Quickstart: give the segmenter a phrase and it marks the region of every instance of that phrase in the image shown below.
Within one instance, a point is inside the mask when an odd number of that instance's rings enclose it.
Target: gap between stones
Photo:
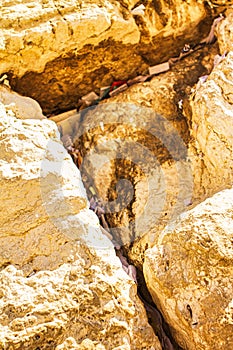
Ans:
[[[132,262],[128,259],[126,250],[116,242],[113,236],[112,237],[110,226],[106,217],[105,216],[105,210],[101,198],[98,197],[94,188],[90,185],[89,187],[85,181],[85,186],[89,196],[90,209],[93,210],[98,217],[100,222],[100,226],[102,233],[106,235],[112,242],[115,248],[116,256],[121,260],[122,268],[137,285],[137,292],[140,299],[144,305],[148,317],[148,321],[152,327],[160,342],[163,350],[183,350],[175,341],[172,337],[168,326],[164,320],[162,315],[155,305],[147,288],[145,280],[142,271],[135,267]],[[76,165],[79,169],[82,161],[79,150],[75,149],[71,138],[69,135],[65,135],[62,139],[64,145],[68,152],[71,156],[75,165]]]

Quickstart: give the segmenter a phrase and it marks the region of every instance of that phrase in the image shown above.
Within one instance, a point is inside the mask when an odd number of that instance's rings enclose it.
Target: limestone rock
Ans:
[[[233,256],[232,237],[233,239],[232,208],[233,188],[218,193],[182,216],[179,221],[167,227],[160,237],[159,244],[146,252],[144,267],[144,273],[148,287],[155,302],[162,312],[171,329],[173,336],[183,349],[194,350],[216,350],[229,349],[233,347],[233,319],[232,304],[233,270],[232,264]]]
[[[78,51],[85,45],[89,44],[94,45],[99,42],[114,34],[117,40],[122,40],[123,44],[132,43],[137,43],[139,40],[139,31],[132,17],[125,21],[120,12],[121,7],[116,4],[107,1],[104,7],[101,2],[89,0],[88,2],[71,0],[67,2],[60,1],[55,4],[50,0],[44,7],[43,1],[34,2],[28,1],[23,2],[19,1],[11,3],[4,1],[2,6],[1,31],[2,36],[1,49],[2,58],[1,67],[1,71],[15,70],[16,75],[22,76],[25,72],[32,71],[43,72],[45,64],[64,53],[74,49]],[[6,57],[7,52],[10,56]],[[107,37],[105,32],[108,32]]]
[[[207,1],[211,8],[212,7],[220,7],[231,6],[233,5],[233,1],[231,0],[207,0]]]
[[[231,186],[233,178],[233,135],[232,131],[233,127],[232,94],[233,55],[231,51],[224,60],[215,67],[205,83],[198,88],[191,103],[192,113],[192,130],[191,134],[195,141],[193,144],[195,151],[191,148],[190,155],[192,159],[196,196],[198,191],[202,197],[208,196],[220,190]]]
[[[217,34],[220,51],[222,53],[232,51],[233,47],[233,43],[232,26],[233,13],[232,9],[229,9],[226,13],[226,17],[224,21],[221,22],[217,29]]]
[[[0,277],[0,348],[23,349],[33,350],[38,349],[136,349],[161,350],[160,344],[148,323],[145,311],[137,295],[136,285],[123,270],[111,243],[101,232],[97,218],[90,209],[79,172],[59,140],[59,134],[54,122],[45,120],[19,119],[15,118],[15,112],[1,103],[0,108],[0,150],[1,154],[0,167],[1,184],[0,225],[0,262],[1,266]]]
[[[113,79],[127,79],[147,71],[149,64],[161,63],[179,53],[185,43],[201,39],[208,31],[209,21],[203,22],[206,16],[205,4],[201,1],[193,0],[187,2],[180,0],[173,0],[168,2],[151,0],[147,2],[144,16],[133,16],[131,10],[137,5],[137,1],[133,0],[115,1],[90,0],[48,1],[22,1],[11,2],[4,0],[1,7],[0,52],[0,74],[9,73],[11,86],[17,91],[38,101],[46,114],[53,112],[74,108],[77,104],[79,98],[92,91],[98,92],[101,86],[109,85]]]
[[[184,201],[192,197],[192,177],[190,165],[186,160],[187,150],[182,139],[171,121],[156,113],[154,109],[136,105],[135,101],[139,94],[129,94],[132,98],[130,103],[112,101],[99,106],[93,111],[87,112],[83,121],[77,130],[75,141],[76,147],[83,150],[83,161],[81,170],[86,188],[95,187],[99,197],[106,201],[106,211],[108,220],[113,228],[115,238],[121,246],[132,243],[157,225],[161,225],[161,216],[165,221],[170,219],[174,212],[182,212],[185,206]],[[150,86],[144,88],[140,88],[143,92],[148,91],[147,99],[149,94],[153,95]],[[187,183],[183,186],[179,185],[183,180]],[[184,125],[182,120],[176,124]],[[171,102],[173,109],[175,105]]]
[[[34,100],[28,97],[24,97],[11,90],[10,88],[3,84],[4,85],[0,85],[0,101],[5,105],[9,105],[10,110],[14,112],[17,118],[24,119],[44,119],[47,118],[43,115],[42,110],[39,104]]]

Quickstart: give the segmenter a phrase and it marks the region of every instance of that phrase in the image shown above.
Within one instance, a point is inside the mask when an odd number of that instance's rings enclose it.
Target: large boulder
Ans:
[[[205,20],[207,14],[204,2],[193,0],[188,1],[174,0],[168,2],[160,1],[147,1],[143,15],[133,15],[131,10],[137,7],[137,1],[133,0],[115,1],[116,0],[100,1],[91,0],[85,1],[46,1],[31,1],[27,0],[14,2],[4,1],[1,8],[0,51],[0,74],[7,73],[10,79],[11,86],[19,92],[36,99],[41,105],[45,113],[68,109],[76,106],[79,98],[92,90],[98,92],[100,87],[109,84],[115,79],[126,79],[147,71],[149,64],[158,63],[172,57],[180,52],[185,43],[192,41],[196,42],[208,32],[210,20]]]
[[[7,106],[10,105],[10,110],[13,110],[17,118],[24,119],[43,119],[47,118],[43,115],[42,110],[38,102],[29,97],[22,96],[15,92],[10,89],[11,88],[4,83],[0,85],[0,100],[3,104]]]
[[[233,225],[232,218],[233,212],[232,208],[233,188],[216,194],[180,217],[178,221],[164,230],[160,236],[158,245],[146,251],[143,270],[146,282],[154,301],[161,311],[170,327],[173,336],[183,349],[194,350],[214,350],[231,349],[233,345],[233,308],[232,304],[233,270],[232,262],[233,258]]]
[[[229,52],[225,58],[214,68],[205,83],[204,83],[196,89],[194,96],[190,99],[190,103],[192,111],[191,125],[191,134],[193,141],[191,145],[189,154],[192,161],[193,172],[195,187],[194,196],[201,199],[210,195],[224,188],[231,187],[233,179],[233,131],[232,88],[233,60],[233,53]]]
[[[0,174],[1,178],[0,233],[0,348],[23,349],[33,350],[38,349],[100,349],[135,349],[161,350],[160,344],[148,323],[145,311],[137,294],[136,284],[123,270],[120,261],[116,256],[112,243],[101,232],[97,216],[89,209],[89,205],[79,172],[61,143],[55,122],[45,120],[17,119],[11,105],[5,106],[0,103]]]
[[[217,34],[219,45],[220,50],[223,55],[224,52],[228,53],[226,52],[232,51],[233,47],[232,25],[233,13],[232,8],[230,9],[228,9],[226,13],[226,17],[224,21],[218,26]]]

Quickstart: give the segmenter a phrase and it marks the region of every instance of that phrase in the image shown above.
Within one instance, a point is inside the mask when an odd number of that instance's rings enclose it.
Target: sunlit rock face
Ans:
[[[221,189],[227,188],[232,185],[233,177],[233,132],[232,88],[233,62],[233,57],[232,52],[229,52],[222,62],[215,67],[205,83],[196,90],[194,99],[191,100],[192,116],[192,129],[191,134],[195,141],[193,144],[197,156],[192,155],[193,148],[190,153],[193,160],[193,170],[196,186],[195,191],[199,193],[199,196],[208,196]]]
[[[221,23],[220,24],[217,29],[217,34],[219,46],[221,52],[223,55],[225,51],[226,53],[233,50],[233,42],[232,25],[233,13],[233,9],[228,9],[226,13],[227,14],[225,20]]]
[[[21,1],[12,2],[3,1],[1,12],[0,73],[8,73],[11,84],[17,91],[34,98],[40,103],[44,113],[55,112],[75,107],[79,98],[92,90],[98,91],[101,86],[109,85],[113,80],[130,78],[147,71],[148,65],[164,61],[179,53],[184,44],[191,41],[196,42],[207,33],[210,20],[205,20],[206,10],[202,1],[192,0],[188,2],[177,0],[167,2],[161,1],[147,1],[143,15],[132,15],[131,10],[136,7],[137,1],[90,1],[70,1],[43,2]]]
[[[207,0],[207,1],[211,7],[218,7],[225,6],[229,6],[233,5],[233,1],[231,0]]]
[[[232,240],[233,236],[232,209],[233,190],[229,189],[218,193],[182,216],[174,225],[170,225],[161,235],[158,245],[147,251],[145,255],[144,274],[150,291],[154,300],[162,312],[171,329],[173,335],[183,349],[196,350],[219,350],[233,347],[233,309],[232,302],[233,270],[232,263],[233,255]]]
[[[15,114],[17,118],[22,119],[45,119],[47,118],[43,115],[42,110],[38,102],[37,102],[31,98],[22,96],[11,90],[10,87],[5,85],[6,84],[1,84],[0,87],[0,100],[4,105],[9,106],[10,110],[14,111]]]
[[[89,205],[79,172],[60,141],[56,123],[45,120],[20,119],[20,108],[17,104],[5,105],[0,103],[0,175],[1,179],[0,230],[0,349],[7,349],[79,349],[134,349],[161,350],[160,344],[148,323],[145,311],[137,294],[136,284],[123,270],[120,261],[116,256],[112,243],[101,232],[97,216],[88,209]],[[27,101],[32,111],[31,101]]]
[[[93,111],[88,112],[78,129],[74,139],[78,148],[80,144],[83,151],[83,162],[81,168],[83,180],[90,196],[91,188],[95,188],[99,198],[105,200],[107,217],[114,233],[114,238],[118,240],[120,245],[127,245],[132,243],[158,224],[159,217],[163,215],[166,221],[166,214],[170,216],[169,207],[179,191],[179,175],[176,166],[179,168],[185,178],[189,177],[191,170],[187,161],[186,163],[187,150],[172,121],[167,120],[164,116],[157,114],[153,108],[143,107],[135,103],[140,94],[130,94],[132,98],[130,102],[120,102],[113,101],[100,105]],[[185,205],[182,200],[189,198],[192,191],[192,180],[183,189],[182,198],[177,205],[177,210],[182,210]],[[186,126],[183,119],[176,123],[183,129],[183,134],[188,137]],[[149,85],[141,89],[148,92],[148,96],[153,94],[153,90]],[[172,102],[168,108],[174,106]]]

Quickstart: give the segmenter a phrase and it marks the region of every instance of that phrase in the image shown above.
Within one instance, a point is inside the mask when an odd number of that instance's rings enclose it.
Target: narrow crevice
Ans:
[[[183,350],[176,342],[172,336],[170,331],[169,326],[165,321],[162,315],[153,301],[153,300],[147,287],[144,277],[143,272],[137,269],[138,293],[139,298],[143,303],[146,310],[149,324],[151,325],[155,333],[158,337],[160,341],[163,350]]]
[[[128,257],[128,248],[125,248],[120,241],[120,237],[117,237],[112,234],[111,227],[111,219],[110,221],[105,213],[105,209],[102,200],[97,195],[97,191],[93,186],[93,184],[89,182],[87,173],[81,171],[84,184],[86,188],[87,194],[90,204],[90,209],[94,211],[98,217],[100,224],[102,227],[102,233],[112,240],[112,242],[115,247],[116,255],[120,260],[122,265],[122,269],[132,278],[137,285],[137,293],[144,306],[147,313],[148,321],[153,329],[161,344],[162,350],[183,350],[175,341],[172,337],[169,327],[164,320],[162,315],[154,303],[148,290],[146,284],[142,271],[135,267]],[[68,151],[77,167],[80,168],[80,164],[74,150],[72,140],[70,137],[66,137],[63,141],[64,145]]]

